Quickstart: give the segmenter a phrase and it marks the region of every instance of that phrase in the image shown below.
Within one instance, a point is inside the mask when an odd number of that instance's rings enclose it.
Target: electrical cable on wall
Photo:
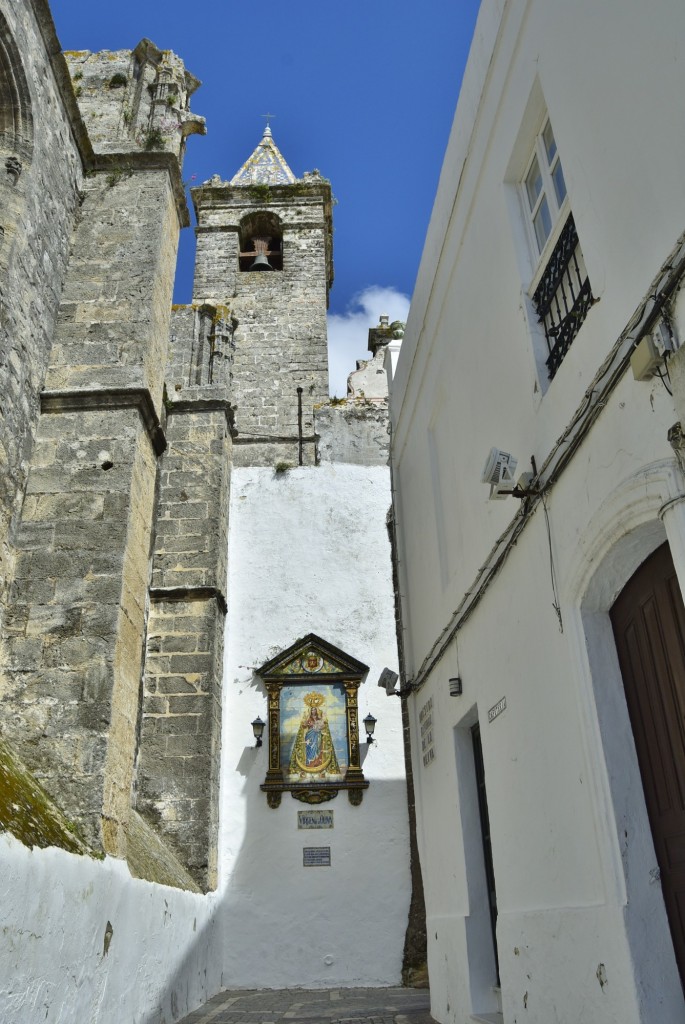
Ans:
[[[556,575],[554,563],[552,542],[549,515],[547,504],[544,492],[541,492],[541,499],[544,512],[548,543],[550,566],[550,573],[553,596],[552,606],[558,619],[559,630],[563,635],[563,624],[557,588]]]
[[[666,376],[664,376],[663,372],[659,369],[656,370],[656,374],[663,384],[669,395],[672,396],[673,392],[667,381],[667,378],[670,382],[670,375],[666,367]]]

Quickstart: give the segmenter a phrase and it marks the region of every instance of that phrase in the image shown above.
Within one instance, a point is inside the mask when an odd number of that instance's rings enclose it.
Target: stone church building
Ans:
[[[412,887],[402,707],[375,686],[382,669],[397,669],[394,587],[387,514],[391,501],[383,350],[394,332],[386,323],[369,333],[372,359],[351,376],[347,401],[329,403],[325,312],[333,279],[331,184],[315,170],[296,178],[267,129],[254,152],[232,176],[217,175],[191,191],[198,227],[193,303],[171,307],[179,230],[191,224],[180,171],[187,137],[206,128],[188,104],[199,83],[176,55],[143,39],[133,51],[62,53],[46,0],[0,0],[0,901],[4,939],[0,949],[0,1015],[5,1022],[60,1020],[171,1022],[223,988],[397,985],[416,952],[406,937]]]

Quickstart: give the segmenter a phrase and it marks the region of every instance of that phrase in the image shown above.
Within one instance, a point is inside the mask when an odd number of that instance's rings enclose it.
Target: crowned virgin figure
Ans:
[[[335,775],[340,773],[328,721],[324,709],[325,699],[322,693],[310,692],[303,697],[305,707],[293,748],[289,768],[291,774],[298,774],[302,777],[315,776]]]

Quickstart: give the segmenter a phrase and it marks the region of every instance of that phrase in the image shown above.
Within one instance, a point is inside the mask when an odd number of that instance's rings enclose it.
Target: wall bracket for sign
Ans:
[[[269,807],[278,808],[283,792],[290,792],[293,798],[308,804],[319,804],[332,799],[342,790],[347,791],[350,803],[357,807],[362,801],[363,792],[369,785],[361,770],[357,694],[369,668],[315,635],[309,634],[262,666],[257,672],[264,680],[268,697],[268,770],[261,788],[266,794]]]

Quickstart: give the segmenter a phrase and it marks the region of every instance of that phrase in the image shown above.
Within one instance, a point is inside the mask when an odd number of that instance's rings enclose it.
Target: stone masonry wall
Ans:
[[[173,193],[167,170],[138,168],[113,179],[109,172],[98,173],[87,179],[81,219],[73,243],[73,253],[59,313],[58,329],[45,382],[46,391],[147,388],[156,409],[161,409],[170,315],[169,282],[174,276],[179,226]]]
[[[174,588],[210,587],[225,595],[227,516],[231,443],[229,428],[230,409],[223,388],[189,388],[174,402],[169,400],[166,427],[167,449],[161,461],[158,509],[152,567],[152,591]]]
[[[171,340],[167,373],[167,392],[173,399],[186,387],[209,385],[230,387],[232,380],[235,321],[228,306],[204,304],[173,306],[172,311]]]
[[[172,51],[159,49],[145,38],[134,50],[103,51],[95,53],[87,51],[70,51],[65,54],[78,103],[94,147],[99,153],[121,153],[165,149],[181,157],[185,138],[192,133],[204,133],[204,119],[190,112],[188,105],[190,97],[200,83],[186,71],[182,61]]]
[[[369,330],[369,348],[374,352],[371,360],[358,360],[354,371],[348,376],[346,400],[335,399],[315,408],[315,430],[318,436],[317,454],[319,462],[338,462],[361,465],[387,465],[389,460],[389,422],[387,377],[384,367],[384,351],[392,331],[388,326]]]
[[[164,443],[159,426],[179,219],[171,179],[166,169],[141,169],[112,183],[104,170],[88,178],[62,298],[27,489],[27,501],[18,537],[16,573],[8,615],[12,635],[5,652],[2,718],[10,742],[94,847],[125,857],[136,742],[157,455]]]
[[[315,429],[318,436],[318,457],[320,462],[366,465],[387,465],[389,457],[388,408],[387,400],[373,402],[362,399],[349,399],[316,407],[315,413]]]
[[[153,558],[137,780],[137,809],[156,827],[203,889],[216,886],[223,641],[226,600],[228,509],[231,445],[229,412],[225,388],[188,387],[168,400],[167,448],[160,465],[156,527]]]
[[[135,725],[147,566],[146,525],[150,523],[155,457],[136,410],[91,410],[42,416],[18,538],[18,556],[7,619],[2,708],[4,735],[57,802],[77,822],[90,845],[102,849],[101,816],[103,812],[105,761],[125,761]],[[111,763],[111,805],[116,803],[130,776],[133,750],[128,751],[130,765]]]
[[[188,759],[167,766],[162,791],[170,790],[175,820],[187,824],[178,845],[204,884],[216,872],[216,781],[225,561],[228,443],[227,396],[204,393],[192,430],[201,436],[203,483],[209,464],[222,466],[212,490],[212,518],[199,538],[188,529],[187,574],[179,584],[177,558],[161,550],[150,567],[158,459],[166,444],[162,427],[171,299],[179,226],[187,221],[179,167],[188,134],[204,130],[204,120],[189,112],[188,99],[199,83],[176,56],[144,39],[134,51],[60,54],[46,0],[25,0],[10,9],[0,0],[0,146],[8,147],[7,181],[0,164],[0,290],[2,329],[11,328],[16,344],[0,350],[0,379],[6,373],[10,400],[2,411],[8,437],[0,433],[0,533],[5,575],[11,580],[7,528],[27,492],[17,534],[16,563],[1,659],[2,733],[94,848],[126,857],[128,836],[137,871],[149,860],[144,845],[158,841],[131,809],[136,757],[141,765],[143,654],[149,598],[153,631],[166,601],[176,610],[183,590],[203,634],[193,650],[212,653],[203,734],[209,738],[201,784],[175,786],[172,767],[189,776]],[[206,335],[213,349],[206,363],[192,350],[197,365],[187,382],[208,386],[230,380],[232,323],[215,308]],[[198,446],[170,412],[169,423],[183,466],[170,455],[160,489],[168,500],[176,482],[175,500],[187,512],[182,479]],[[214,578],[193,589],[199,561],[213,566]],[[176,655],[189,654],[188,634],[182,635]],[[175,410],[183,420],[193,390]],[[158,588],[147,593],[151,570]]]
[[[0,613],[12,575],[12,526],[21,504],[39,413],[39,395],[44,379],[67,262],[71,232],[78,209],[82,170],[78,147],[41,32],[49,30],[43,5],[0,0],[0,386],[1,404],[0,427]],[[22,166],[18,176],[7,173],[6,159],[17,158]],[[22,126],[18,138],[17,121]]]
[[[228,304],[235,322],[232,396],[235,404],[237,436],[234,457],[236,465],[274,465],[278,460],[298,464],[298,387],[302,388],[303,464],[314,463],[313,406],[328,399],[328,380],[326,309],[331,274],[330,253],[330,190],[328,184],[279,186],[263,192],[245,187],[233,187],[213,181],[192,191],[198,217],[194,303]],[[239,222],[261,210],[280,219],[283,241],[283,271],[252,272],[239,270]]]
[[[224,613],[216,599],[209,595],[205,597],[190,596],[185,600],[155,598],[150,606],[137,785],[137,810],[167,841],[181,862],[204,891],[215,888],[217,883],[218,798],[221,724],[221,680],[223,657]]]

